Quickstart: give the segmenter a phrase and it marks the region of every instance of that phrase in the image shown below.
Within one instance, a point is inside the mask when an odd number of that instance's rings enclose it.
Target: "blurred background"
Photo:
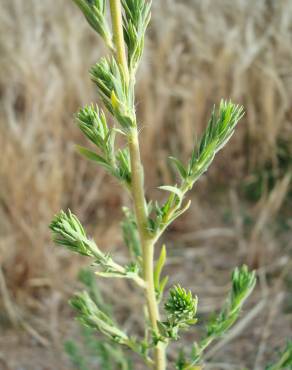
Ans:
[[[174,172],[167,159],[170,154],[187,160],[197,138],[205,127],[214,104],[225,98],[245,106],[246,113],[231,141],[217,156],[211,168],[193,190],[191,209],[169,229],[165,237],[169,256],[167,268],[171,283],[179,282],[199,296],[199,313],[202,321],[220,308],[228,291],[231,271],[235,265],[247,263],[258,271],[258,286],[246,306],[240,321],[220,345],[215,345],[208,354],[209,362],[206,369],[263,369],[265,364],[277,357],[277,351],[291,334],[292,324],[291,266],[292,236],[291,200],[292,114],[292,2],[288,0],[183,0],[155,0],[143,61],[138,74],[137,89],[137,109],[141,127],[142,153],[145,166],[147,196],[159,199],[163,196],[156,186],[176,182]],[[102,249],[111,251],[122,261],[128,257],[120,232],[121,206],[130,204],[116,182],[93,164],[79,157],[73,146],[86,143],[72,118],[78,108],[97,99],[97,93],[89,78],[88,69],[105,51],[100,40],[87,24],[79,10],[71,1],[27,0],[0,0],[0,260],[0,370],[58,370],[73,369],[62,349],[65,339],[78,337],[80,331],[67,301],[80,284],[77,280],[78,271],[89,262],[52,246],[48,225],[56,211],[69,208],[76,213]],[[110,304],[114,305],[118,319],[129,331],[138,329],[141,324],[140,300],[127,283],[100,280],[99,287]],[[191,343],[192,337],[185,337],[186,342]]]

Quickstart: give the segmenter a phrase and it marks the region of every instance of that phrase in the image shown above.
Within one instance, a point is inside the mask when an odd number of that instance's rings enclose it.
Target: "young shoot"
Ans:
[[[232,136],[239,121],[243,115],[243,108],[229,101],[222,100],[218,107],[214,107],[208,124],[202,136],[194,148],[187,163],[182,163],[179,158],[170,157],[180,177],[179,184],[164,185],[159,188],[168,193],[166,201],[160,205],[157,201],[147,202],[143,185],[144,173],[140,153],[138,133],[140,125],[137,119],[135,107],[135,77],[143,53],[145,33],[150,20],[151,0],[72,0],[80,9],[91,27],[102,38],[109,52],[90,69],[90,76],[97,89],[104,111],[94,103],[80,109],[76,116],[77,125],[85,136],[94,146],[94,150],[78,146],[81,155],[102,167],[126,190],[132,200],[132,208],[123,208],[124,214],[122,229],[125,245],[129,250],[131,258],[128,264],[123,266],[117,263],[109,253],[105,253],[87,234],[76,216],[70,211],[62,211],[54,217],[50,226],[53,238],[56,244],[88,258],[98,277],[107,278],[126,278],[133,282],[143,294],[145,301],[145,337],[136,337],[124,330],[122,325],[117,323],[94,292],[91,278],[83,277],[89,286],[89,292],[79,292],[71,299],[71,304],[77,313],[78,320],[92,331],[100,332],[106,340],[97,347],[114,356],[112,360],[122,368],[128,369],[129,362],[122,358],[116,346],[125,346],[140,356],[146,368],[157,370],[168,370],[171,362],[167,351],[172,342],[178,340],[187,331],[193,331],[198,320],[197,314],[198,298],[178,284],[170,288],[168,298],[164,298],[164,291],[169,278],[162,273],[167,258],[166,247],[162,247],[158,259],[154,262],[154,251],[162,234],[172,222],[188,209],[190,205],[187,195],[201,176],[206,172],[218,151],[223,148]],[[172,363],[178,369],[202,369],[204,365],[204,351],[214,341],[220,339],[239,317],[243,304],[254,288],[256,279],[255,274],[244,267],[234,269],[232,276],[232,285],[227,300],[219,314],[207,323],[205,335],[189,349],[177,354],[177,360]],[[83,364],[81,357],[74,353],[74,343],[69,343],[66,348],[76,363]],[[117,145],[116,135],[122,135],[126,142],[122,148]],[[114,124],[109,125],[108,115],[112,116]],[[285,355],[281,361],[287,361]]]

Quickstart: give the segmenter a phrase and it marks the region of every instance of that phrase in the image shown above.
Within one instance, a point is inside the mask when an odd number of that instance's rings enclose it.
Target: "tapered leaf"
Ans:
[[[164,185],[165,186],[160,186],[159,189],[174,193],[174,194],[178,196],[180,200],[183,196],[183,193],[182,192],[178,187],[174,186]]]
[[[160,276],[163,268],[165,264],[166,258],[166,248],[164,244],[161,249],[160,255],[156,263],[155,269],[154,272],[154,278],[155,288],[158,289],[159,289],[160,281]]]
[[[86,158],[99,164],[109,170],[111,170],[112,169],[105,159],[96,153],[84,147],[77,145],[76,147],[79,153]]]
[[[180,160],[174,157],[169,157],[169,158],[175,166],[179,173],[183,180],[184,179],[187,177],[187,171]]]

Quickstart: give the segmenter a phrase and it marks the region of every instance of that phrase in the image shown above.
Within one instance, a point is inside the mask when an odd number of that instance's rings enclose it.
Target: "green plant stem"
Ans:
[[[109,0],[111,13],[112,24],[114,43],[116,49],[116,53],[117,59],[119,63],[123,69],[125,78],[127,83],[129,82],[129,73],[126,53],[123,32],[122,15],[121,0]]]
[[[143,276],[146,284],[145,291],[145,295],[147,303],[148,312],[152,330],[158,336],[158,329],[157,322],[159,319],[159,311],[155,293],[154,282],[154,243],[148,230],[148,221],[143,182],[143,169],[141,161],[137,126],[134,126],[128,136],[128,142],[130,154],[132,183],[131,189],[140,239],[142,248],[143,258]],[[116,56],[119,63],[123,69],[126,81],[129,82],[129,71],[128,67],[123,34],[121,0],[110,0],[110,4],[114,41],[116,49]],[[155,347],[154,370],[166,370],[165,345],[160,342]]]
[[[157,321],[160,319],[158,305],[156,298],[154,284],[154,242],[148,230],[147,216],[147,212],[144,192],[143,179],[143,170],[141,162],[137,128],[134,128],[129,139],[129,144],[131,163],[132,185],[132,193],[139,234],[142,248],[143,258],[143,274],[146,285],[145,292],[149,317],[152,329],[155,334],[158,334],[158,330]],[[155,370],[166,370],[165,345],[162,343],[158,343],[155,348],[155,357],[154,361],[155,365]]]

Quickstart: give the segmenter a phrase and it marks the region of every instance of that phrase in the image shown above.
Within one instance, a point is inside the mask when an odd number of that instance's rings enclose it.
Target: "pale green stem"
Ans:
[[[121,1],[119,0],[109,0],[111,13],[112,24],[114,43],[116,49],[116,53],[117,59],[119,63],[122,67],[124,72],[124,76],[128,84],[129,78],[129,73],[127,59],[123,34],[122,14]]]
[[[148,217],[145,199],[143,180],[143,169],[141,161],[137,125],[131,129],[128,138],[131,166],[131,176],[132,181],[131,188],[139,234],[142,248],[143,258],[143,275],[146,285],[145,290],[145,294],[150,322],[153,332],[158,334],[158,327],[157,322],[159,319],[159,313],[158,304],[156,298],[154,283],[154,243],[148,230]],[[109,0],[110,2],[113,32],[117,59],[123,70],[126,82],[129,83],[129,72],[123,34],[121,0]],[[162,342],[155,346],[154,370],[166,370],[166,365],[165,346]]]
[[[135,211],[143,254],[143,271],[144,279],[146,282],[146,295],[147,305],[151,326],[153,331],[158,335],[158,330],[157,321],[160,319],[158,305],[156,298],[154,283],[154,243],[148,232],[147,213],[144,191],[143,180],[143,170],[141,162],[137,130],[135,127],[129,139],[129,144],[131,163],[132,185],[132,192],[134,203]],[[155,354],[154,365],[155,370],[166,370],[165,346],[163,343],[159,343],[155,348]]]

